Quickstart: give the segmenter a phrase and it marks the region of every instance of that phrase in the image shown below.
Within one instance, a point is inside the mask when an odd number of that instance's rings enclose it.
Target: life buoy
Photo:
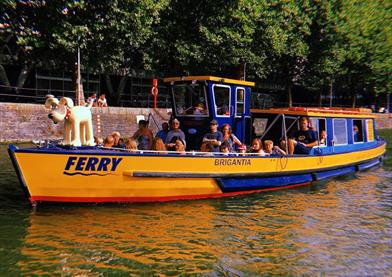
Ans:
[[[157,96],[158,94],[158,88],[156,87],[152,87],[151,92],[153,96]]]

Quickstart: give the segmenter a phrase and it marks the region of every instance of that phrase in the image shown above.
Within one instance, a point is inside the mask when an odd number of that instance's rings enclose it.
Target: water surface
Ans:
[[[383,167],[326,182],[316,183],[308,187],[231,198],[147,204],[118,204],[40,205],[35,209],[31,208],[24,196],[6,152],[6,146],[0,146],[0,276],[38,275],[85,276],[139,275],[150,276],[202,275],[213,276],[307,275],[346,276],[391,276],[392,268],[392,171],[388,163]]]

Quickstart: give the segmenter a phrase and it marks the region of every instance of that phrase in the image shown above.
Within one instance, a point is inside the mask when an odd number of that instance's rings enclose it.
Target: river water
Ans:
[[[303,276],[392,276],[392,166],[389,159],[383,167],[302,188],[230,198],[148,204],[117,204],[41,205],[33,210],[24,197],[6,151],[6,146],[0,146],[0,276],[40,275],[75,276],[154,276],[200,275],[209,276],[263,276],[268,275]]]

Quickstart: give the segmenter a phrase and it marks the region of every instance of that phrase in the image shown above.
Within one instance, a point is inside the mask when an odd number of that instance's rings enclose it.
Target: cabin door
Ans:
[[[240,140],[244,143],[248,142],[245,138],[248,132],[246,130],[249,126],[250,119],[249,112],[247,112],[249,109],[247,105],[249,97],[246,88],[239,86],[235,86],[233,96],[233,110],[232,125],[233,131]]]
[[[212,117],[219,122],[219,128],[221,128],[223,124],[227,123],[232,125],[233,104],[232,103],[232,87],[227,85],[219,84],[212,84],[212,97],[214,116]]]

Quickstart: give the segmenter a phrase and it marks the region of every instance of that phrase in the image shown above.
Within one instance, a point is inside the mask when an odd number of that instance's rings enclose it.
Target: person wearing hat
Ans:
[[[212,151],[216,152],[219,152],[219,147],[222,143],[223,139],[223,135],[222,132],[218,131],[218,123],[216,120],[212,120],[210,123],[210,132],[204,135],[203,140],[203,142],[210,144],[213,148],[214,150]]]
[[[185,136],[184,132],[180,129],[180,124],[179,120],[175,118],[171,122],[171,128],[169,132],[168,132],[165,140],[165,144],[168,150],[173,151],[175,151],[175,144],[176,140],[181,139],[181,140],[186,148],[186,143]]]

